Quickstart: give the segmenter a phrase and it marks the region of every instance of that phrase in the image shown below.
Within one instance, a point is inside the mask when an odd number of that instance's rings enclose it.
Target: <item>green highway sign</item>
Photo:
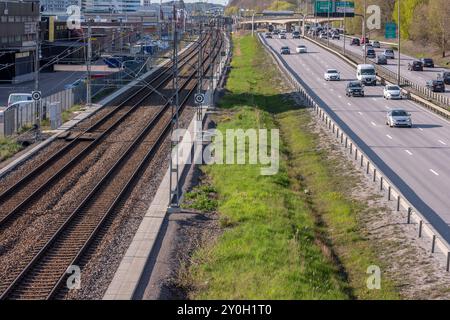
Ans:
[[[316,1],[315,4],[315,13],[318,14],[328,14],[328,12],[332,13],[333,11],[333,6],[334,2],[330,0],[324,0],[320,1]]]
[[[385,38],[388,39],[395,39],[397,36],[397,27],[396,23],[392,23],[386,23],[385,30]]]
[[[345,1],[323,0],[316,0],[314,7],[315,11],[314,12],[316,16],[320,16],[324,17],[329,15],[331,17],[354,17],[355,11],[355,5],[354,1]]]

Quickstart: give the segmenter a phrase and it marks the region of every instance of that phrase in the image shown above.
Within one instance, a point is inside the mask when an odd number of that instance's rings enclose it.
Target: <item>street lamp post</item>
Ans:
[[[327,27],[327,45],[329,48],[330,40],[330,36],[329,32],[330,28],[330,1],[328,0],[327,7],[328,14]]]
[[[397,11],[398,17],[398,66],[397,79],[397,83],[400,87],[401,74],[400,76],[401,70],[401,64],[400,66],[401,58],[401,37],[400,18],[401,20],[400,9],[400,3],[401,1],[399,0],[398,3],[398,13]]]
[[[366,64],[367,60],[367,51],[366,34],[366,0],[364,0],[364,6],[363,11],[364,9],[363,16],[363,32],[364,50],[364,64]]]
[[[344,9],[344,13],[343,30],[343,53],[345,57],[346,51],[346,14],[347,8],[347,4],[346,2]]]
[[[254,17],[256,13],[255,10],[252,15],[252,34],[251,32],[253,38],[254,35]]]

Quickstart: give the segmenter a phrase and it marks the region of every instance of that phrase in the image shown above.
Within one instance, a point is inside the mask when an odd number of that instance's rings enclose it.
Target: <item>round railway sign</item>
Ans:
[[[41,92],[39,91],[33,91],[32,94],[32,99],[36,101],[41,100]]]
[[[194,95],[194,99],[196,104],[201,104],[203,103],[205,99],[205,95],[201,93],[200,94],[198,93]]]

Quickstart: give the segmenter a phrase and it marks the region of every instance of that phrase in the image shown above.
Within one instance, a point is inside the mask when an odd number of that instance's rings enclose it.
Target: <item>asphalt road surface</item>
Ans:
[[[433,80],[437,79],[438,73],[444,71],[449,71],[450,70],[441,67],[429,68],[424,68],[424,71],[408,71],[408,63],[418,59],[402,54],[400,62],[401,68],[401,75],[405,78],[421,86],[425,87],[427,80]],[[384,65],[382,66],[397,74],[398,68],[398,52],[394,50],[395,59],[388,59],[388,65]],[[346,38],[346,50],[350,51],[353,53],[363,56],[364,51],[362,46],[350,46],[351,39]],[[330,38],[330,42],[343,48],[343,39],[342,36],[340,40],[331,40]],[[377,55],[383,53],[384,49],[391,47],[386,45],[381,44],[381,48],[375,49]],[[446,85],[446,93],[438,93],[450,97],[450,86]],[[376,59],[367,59],[368,63],[375,63]]]
[[[450,242],[450,122],[408,100],[384,100],[383,95],[383,86],[365,87],[366,96],[350,98],[345,95],[346,82],[356,79],[356,70],[338,57],[307,40],[289,39],[285,40],[275,39],[262,39],[286,62],[287,68],[309,87],[311,95],[317,98],[316,100],[359,146],[394,184],[414,207],[425,216],[428,220],[446,240]],[[385,124],[387,111],[393,108],[403,108],[412,114],[413,128],[391,128]],[[324,73],[327,68],[334,68],[340,71],[342,81],[329,82],[324,80]],[[299,44],[306,44],[309,53],[303,54],[295,54],[295,47]],[[291,55],[279,55],[280,47],[288,45],[291,50]]]

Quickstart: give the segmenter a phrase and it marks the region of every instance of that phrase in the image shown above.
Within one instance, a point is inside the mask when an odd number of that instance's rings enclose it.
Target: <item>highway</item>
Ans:
[[[417,210],[422,213],[425,217],[447,241],[450,241],[450,122],[407,100],[384,100],[383,95],[383,88],[379,85],[375,87],[365,87],[366,98],[350,98],[345,95],[346,82],[356,79],[355,68],[331,53],[307,40],[290,39],[286,40],[274,39],[263,39],[286,64],[288,68],[310,89],[310,93],[316,100],[359,146],[394,184]],[[412,113],[413,128],[390,128],[385,124],[387,111],[392,108],[402,108]],[[323,79],[326,68],[334,68],[341,72],[341,81],[328,82]],[[308,54],[296,54],[295,47],[299,44],[305,44],[308,49]],[[291,50],[291,55],[279,55],[280,47],[288,45]]]
[[[408,63],[418,59],[402,54],[401,55],[401,75],[405,78],[421,86],[426,87],[426,80],[433,80],[437,79],[437,73],[444,71],[448,71],[450,70],[441,67],[429,68],[424,68],[424,71],[408,71]],[[363,53],[364,51],[362,46],[350,46],[351,38],[346,38],[346,50],[350,51],[363,57]],[[396,59],[388,59],[388,65],[384,65],[382,66],[397,74],[398,69],[397,60],[398,56],[398,52],[394,51]],[[341,40],[330,40],[330,42],[343,48],[343,39],[341,36]],[[385,49],[391,47],[382,44],[380,49],[375,48],[377,55],[382,53]],[[446,85],[446,93],[438,93],[450,97],[450,86]],[[368,61],[373,61],[374,63],[375,59],[368,59]]]

